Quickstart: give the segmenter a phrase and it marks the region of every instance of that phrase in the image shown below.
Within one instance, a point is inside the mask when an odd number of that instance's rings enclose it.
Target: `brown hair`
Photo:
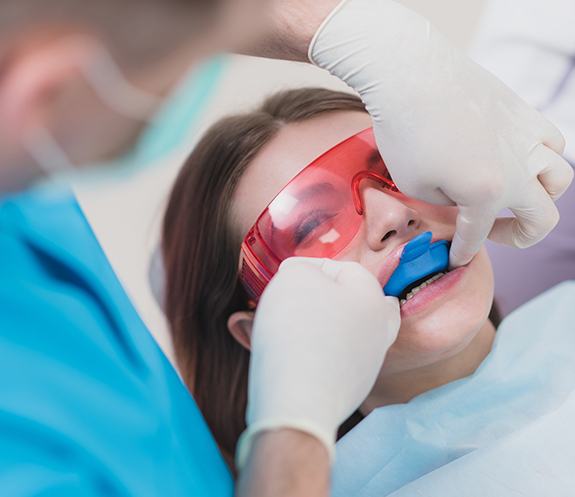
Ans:
[[[232,468],[236,443],[245,426],[249,353],[231,337],[227,327],[228,317],[234,312],[248,309],[248,298],[238,279],[238,262],[241,240],[230,219],[232,197],[243,173],[259,151],[269,142],[283,125],[308,119],[324,113],[336,111],[366,111],[360,99],[350,94],[322,89],[308,88],[281,92],[270,97],[256,111],[223,119],[210,128],[185,163],[174,185],[164,219],[162,249],[166,275],[165,309],[171,328],[179,367],[224,455]],[[340,436],[354,426],[362,417],[358,410],[340,429]]]
[[[322,89],[298,89],[275,94],[253,112],[223,119],[210,128],[185,163],[173,187],[164,220],[162,246],[166,275],[165,307],[175,345],[177,360],[183,375],[227,460],[232,461],[237,439],[245,427],[249,354],[230,334],[227,327],[227,319],[233,312],[248,309],[248,298],[238,280],[238,260],[241,241],[229,221],[232,197],[240,178],[257,153],[270,141],[283,125],[308,119],[324,113],[336,111],[366,111],[360,99],[350,94]]]

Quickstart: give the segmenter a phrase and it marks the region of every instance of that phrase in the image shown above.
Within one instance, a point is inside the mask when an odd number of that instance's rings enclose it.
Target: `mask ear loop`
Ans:
[[[161,98],[146,92],[136,87],[129,82],[106,49],[95,44],[89,48],[94,56],[88,60],[83,59],[79,63],[79,67],[82,73],[102,102],[119,114],[137,121],[150,122],[153,115],[163,103]],[[48,177],[59,173],[68,172],[76,169],[66,152],[46,128],[39,126],[30,131],[23,139],[23,144],[30,155]]]
[[[136,87],[129,82],[111,55],[105,48],[95,45],[92,49],[94,58],[80,62],[80,67],[86,79],[101,100],[109,107],[119,114],[137,121],[150,122],[153,115],[159,109],[163,102],[161,98]]]
[[[68,172],[75,169],[74,165],[64,150],[46,128],[42,127],[36,127],[28,132],[23,139],[25,148],[36,163],[47,176],[52,176],[58,173]]]

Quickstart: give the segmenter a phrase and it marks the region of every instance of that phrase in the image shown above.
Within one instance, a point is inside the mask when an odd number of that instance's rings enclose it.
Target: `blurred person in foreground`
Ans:
[[[129,148],[184,71],[195,62],[222,50],[315,63],[349,84],[361,96],[373,120],[376,139],[401,190],[423,200],[459,206],[451,259],[453,265],[466,265],[487,237],[519,247],[541,240],[558,221],[554,202],[571,182],[572,172],[560,155],[565,144],[558,130],[488,73],[459,53],[424,19],[399,4],[385,0],[313,1],[152,1],[11,0],[0,6],[0,190],[5,192],[22,190],[36,178],[118,155]],[[0,211],[0,351],[3,366],[0,464],[4,495],[227,495],[233,485],[191,398],[137,316],[72,197],[28,194],[5,201]],[[250,449],[239,492],[248,495],[327,495],[331,444],[305,429],[312,397],[325,390],[327,379],[310,371],[304,396],[293,398],[294,391],[276,391],[273,398],[289,397],[296,408],[280,417],[272,398],[257,392],[269,392],[280,377],[287,386],[300,351],[293,349],[293,361],[283,361],[274,378],[262,376],[255,365],[250,372],[260,413],[273,412],[275,417],[249,428]],[[368,277],[356,268],[294,264],[284,271],[258,312],[266,328],[276,330],[256,351],[262,356],[285,353],[282,312],[270,312],[287,296],[298,292],[301,313],[317,310],[318,286],[328,289],[333,305],[346,301],[351,316],[375,312],[386,326],[365,330],[371,358],[345,345],[346,328],[330,339],[340,343],[338,360],[358,366],[332,412],[338,415],[356,407],[372,383],[399,325],[397,305],[367,285],[370,295],[350,305],[353,286]],[[308,348],[327,361],[334,361],[325,351],[325,331],[334,328],[324,321],[324,329],[309,330]],[[309,297],[301,287],[302,278],[313,278],[315,291]],[[514,209],[515,219],[495,219],[502,207]],[[473,175],[461,168],[464,157]]]

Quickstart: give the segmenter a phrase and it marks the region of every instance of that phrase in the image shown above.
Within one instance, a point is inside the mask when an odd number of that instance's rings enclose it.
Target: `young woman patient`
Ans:
[[[349,94],[321,89],[302,89],[279,93],[266,100],[256,111],[223,119],[209,130],[188,159],[175,182],[165,217],[163,232],[163,253],[166,275],[165,306],[175,344],[180,369],[227,460],[232,464],[236,443],[244,427],[251,328],[255,304],[239,279],[240,247],[244,238],[259,216],[281,190],[312,161],[339,143],[370,127],[370,119],[359,99]],[[340,430],[340,436],[376,407],[406,402],[423,392],[472,374],[490,351],[497,323],[495,316],[489,319],[493,298],[493,277],[487,252],[483,248],[468,266],[451,272],[402,299],[401,312],[402,322],[398,338],[389,351],[375,386],[359,410]],[[423,232],[432,231],[434,240],[452,240],[455,228],[455,207],[428,204],[405,196],[380,182],[369,178],[361,183],[359,192],[363,208],[363,223],[347,247],[333,258],[356,261],[368,268],[384,287],[405,244]],[[297,244],[305,245],[305,237],[326,219],[301,220],[303,232],[298,236]],[[377,174],[389,177],[384,169]]]

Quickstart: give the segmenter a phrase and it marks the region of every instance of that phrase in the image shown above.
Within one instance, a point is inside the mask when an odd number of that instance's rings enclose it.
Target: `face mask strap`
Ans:
[[[75,169],[74,165],[64,150],[46,128],[42,127],[36,127],[29,132],[24,139],[24,146],[33,159],[46,175],[51,176]]]
[[[124,75],[121,69],[114,60],[111,54],[103,47],[94,45],[93,54],[90,60],[82,61],[80,65],[83,74],[98,96],[104,103],[118,114],[137,121],[149,122],[151,118],[163,103],[163,99],[145,91],[131,84]]]
[[[137,121],[150,122],[153,115],[163,103],[162,99],[138,88],[131,84],[123,74],[121,69],[115,62],[112,57],[104,47],[94,45],[91,49],[92,57],[88,60],[79,61],[79,67],[87,81],[98,96],[109,108],[118,114]],[[25,136],[23,143],[27,151],[40,168],[46,175],[52,176],[77,169],[66,152],[55,139],[48,129],[42,126],[37,126]]]

